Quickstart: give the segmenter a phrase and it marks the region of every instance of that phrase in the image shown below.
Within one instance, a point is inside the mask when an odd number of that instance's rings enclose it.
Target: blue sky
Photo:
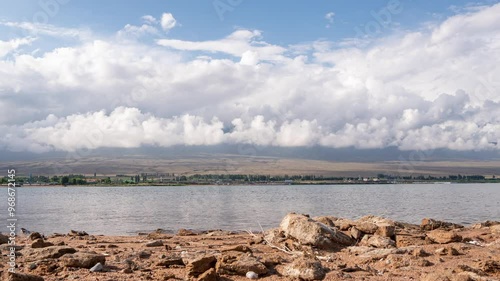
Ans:
[[[58,4],[60,11],[54,16],[49,18],[49,24],[70,27],[88,27],[102,35],[112,34],[127,24],[139,24],[141,15],[150,15],[160,17],[163,12],[172,13],[181,26],[171,31],[169,37],[187,40],[204,40],[223,37],[236,28],[256,29],[262,30],[267,41],[277,44],[294,44],[323,38],[332,41],[359,36],[355,28],[364,29],[369,22],[377,20],[372,13],[379,13],[391,3],[401,3],[402,13],[391,14],[391,26],[380,29],[376,36],[382,36],[396,28],[403,29],[413,29],[426,22],[445,18],[456,13],[450,6],[464,7],[472,3],[468,1],[410,1],[406,0],[394,1],[383,0],[363,1],[297,1],[227,0],[205,1],[180,0],[152,1],[123,1],[113,0],[103,1],[91,0],[87,1],[59,0],[62,4]],[[0,18],[10,21],[31,21],[38,12],[43,11],[42,3],[49,3],[57,0],[36,1],[32,0],[19,0],[14,3],[2,4]],[[325,15],[334,12],[333,23],[328,23]],[[222,7],[223,12],[217,12],[216,7]],[[499,1],[484,1],[484,3],[493,3]],[[230,3],[237,3],[233,7]],[[229,7],[226,11],[223,7]],[[325,28],[330,24],[331,28]]]
[[[0,150],[40,152],[108,147],[131,148],[146,146],[245,144],[287,147],[321,146],[335,148],[377,149],[395,147],[402,150],[424,150],[435,149],[500,151],[500,51],[500,1],[485,0],[480,2],[379,0],[365,1],[259,1],[252,0],[168,1],[132,1],[20,0],[0,7],[0,128],[6,137],[0,140]]]

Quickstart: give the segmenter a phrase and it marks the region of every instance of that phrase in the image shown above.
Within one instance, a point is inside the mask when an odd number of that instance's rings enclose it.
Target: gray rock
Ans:
[[[101,272],[103,269],[104,268],[102,264],[100,262],[96,264],[91,268],[90,267],[90,272]]]
[[[347,246],[352,245],[356,242],[350,237],[335,228],[331,228],[321,223],[317,222],[306,216],[292,213],[285,216],[280,225],[280,230],[288,237],[296,238],[301,244],[310,245],[323,249],[328,250],[341,246]]]

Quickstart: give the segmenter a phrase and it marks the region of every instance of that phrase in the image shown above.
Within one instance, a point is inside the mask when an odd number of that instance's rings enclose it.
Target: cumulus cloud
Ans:
[[[72,151],[80,148],[157,146],[230,144],[247,143],[259,145],[291,147],[310,146],[372,148],[397,147],[404,150],[445,148],[456,150],[499,150],[500,126],[500,26],[500,4],[468,11],[415,31],[400,32],[377,40],[364,47],[354,44],[341,45],[325,40],[293,46],[281,46],[265,42],[260,31],[240,29],[221,39],[208,41],[189,41],[159,38],[154,46],[135,41],[117,42],[113,39],[87,40],[75,46],[57,48],[35,57],[28,53],[17,53],[8,59],[0,59],[0,127],[5,134],[0,143],[3,148],[38,152],[56,150]]]
[[[142,21],[143,19],[144,23],[149,24],[157,24],[158,22],[158,21],[154,16],[148,15],[144,15],[142,18]]]
[[[29,38],[21,38],[13,39],[8,41],[4,41],[0,40],[0,58],[19,48],[20,46],[25,45],[30,45],[34,40],[35,42],[35,38],[31,38],[27,37]]]
[[[175,19],[171,13],[164,13],[162,16],[161,21],[161,25],[164,31],[168,31],[175,27],[177,23],[176,19]]]

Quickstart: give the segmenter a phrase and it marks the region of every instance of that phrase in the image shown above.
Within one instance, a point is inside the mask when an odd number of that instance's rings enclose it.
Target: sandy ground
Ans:
[[[443,228],[441,235],[453,234],[455,242],[437,243],[429,239],[429,231],[423,230],[420,226],[396,223],[394,240],[396,247],[384,247],[362,246],[362,241],[353,246],[343,246],[333,249],[320,249],[313,246],[303,245],[296,239],[284,237],[273,240],[269,236],[274,230],[269,230],[266,237],[260,233],[236,233],[218,230],[198,233],[182,230],[177,234],[165,234],[160,231],[136,236],[95,236],[77,232],[61,235],[53,235],[39,239],[34,235],[19,235],[16,243],[24,249],[18,249],[16,261],[17,265],[16,272],[39,276],[46,280],[223,280],[248,280],[243,273],[235,275],[220,269],[219,263],[232,257],[238,260],[250,257],[253,261],[265,266],[266,273],[259,276],[259,280],[299,280],[288,275],[287,266],[300,259],[307,259],[319,263],[325,275],[317,279],[330,280],[500,280],[500,224],[492,223],[485,223],[466,228]],[[194,259],[208,256],[217,258],[209,267],[216,267],[218,272],[210,277],[192,273],[194,266],[188,264]],[[9,246],[5,244],[2,247],[2,280],[7,280]],[[80,253],[90,253],[85,257],[91,260],[87,268],[81,268],[69,258]],[[96,259],[106,259],[102,272],[91,272],[88,267],[95,265]],[[21,277],[10,276],[8,280],[43,280],[35,277],[23,277],[32,279],[16,279]],[[344,233],[351,235],[352,227],[338,227],[344,229]],[[58,257],[64,251],[76,252],[76,254],[67,253]],[[246,264],[235,265],[245,268]]]

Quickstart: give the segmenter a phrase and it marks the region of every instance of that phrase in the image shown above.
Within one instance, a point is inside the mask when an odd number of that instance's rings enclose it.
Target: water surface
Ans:
[[[355,219],[368,214],[385,216],[397,220],[418,224],[422,218],[428,217],[465,224],[488,220],[500,220],[500,184],[411,184],[407,185],[341,185],[319,186],[200,186],[165,187],[28,187],[18,188],[17,200],[19,227],[49,233],[67,233],[70,229],[83,230],[93,234],[124,235],[160,228],[175,232],[178,228],[188,228],[200,230],[216,229],[235,230],[259,230],[261,224],[264,229],[278,226],[282,218],[289,212],[307,213],[313,216],[330,215]],[[0,203],[4,222],[7,218],[7,202],[3,199]]]

